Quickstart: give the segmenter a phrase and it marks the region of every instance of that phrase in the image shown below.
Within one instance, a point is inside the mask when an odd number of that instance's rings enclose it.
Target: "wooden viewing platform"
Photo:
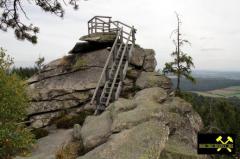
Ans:
[[[88,21],[88,36],[91,36],[95,34],[102,33],[115,33],[116,37],[112,46],[99,80],[94,92],[93,96],[91,100],[91,104],[96,104],[96,110],[95,114],[98,114],[105,110],[109,103],[114,101],[118,99],[121,92],[122,87],[126,74],[130,58],[135,45],[135,38],[136,30],[133,25],[132,27],[119,21],[112,21],[112,18],[107,16],[96,16]],[[104,83],[104,88],[101,87],[102,83]],[[112,60],[112,62],[109,61]]]

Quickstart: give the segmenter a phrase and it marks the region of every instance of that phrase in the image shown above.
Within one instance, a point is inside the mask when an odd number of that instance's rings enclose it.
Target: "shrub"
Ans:
[[[26,109],[28,105],[28,100],[23,82],[15,75],[11,75],[7,74],[10,65],[5,65],[10,63],[3,53],[1,53],[0,60],[0,159],[5,158],[10,158],[10,156],[14,155],[29,148],[32,144],[34,142],[33,137],[29,130],[22,125],[16,123],[23,121],[26,116]]]
[[[33,136],[30,131],[22,126],[17,125],[13,123],[7,123],[2,125],[1,124],[0,133],[0,158],[2,159],[6,158],[10,158],[11,156],[22,152],[28,150],[32,146],[33,142]]]
[[[18,67],[20,68],[13,67],[12,71],[11,69],[11,74],[15,74],[21,78],[23,80],[25,80],[31,77],[38,72],[38,69],[35,67],[24,67],[26,68],[22,67]]]
[[[78,124],[82,125],[84,123],[85,119],[88,116],[86,115],[90,115],[90,113],[88,112],[82,112],[77,115],[67,115],[63,116],[56,120],[55,121],[56,126],[57,128],[61,128],[66,129],[71,128],[75,125],[73,124]]]
[[[2,156],[6,158],[17,153],[21,151],[29,148],[33,142],[33,135],[30,133],[31,132],[22,126],[16,124],[16,123],[21,121],[25,118],[27,103],[28,102],[24,87],[21,80],[20,80],[14,75],[8,75],[2,70],[0,70],[0,126],[0,156]]]
[[[72,65],[72,60],[73,62],[72,58],[73,60],[72,56],[63,56],[65,57],[61,58],[59,65],[66,66],[68,65]]]
[[[55,155],[56,157],[56,159],[76,159],[79,155],[81,150],[82,152],[83,150],[83,148],[79,142],[72,142],[66,145],[67,146],[62,146],[62,148],[57,151]]]
[[[36,128],[38,129],[34,128],[32,131],[31,129],[31,133],[33,133],[35,137],[35,139],[39,139],[44,137],[48,135],[49,133],[46,129],[40,128]]]
[[[181,95],[182,99],[183,98],[187,101],[192,104],[193,108],[197,111],[202,118],[205,128],[201,131],[205,133],[208,132],[220,132],[231,133],[240,134],[240,106],[239,108],[240,99],[237,99],[233,100],[232,98],[228,99],[224,98],[219,98],[207,97],[203,96],[193,93],[186,93],[186,92]],[[236,142],[236,148],[237,146],[236,152],[240,152],[240,140],[239,135]],[[216,156],[216,158],[221,158],[218,156]],[[223,158],[229,158],[225,156],[224,156]]]

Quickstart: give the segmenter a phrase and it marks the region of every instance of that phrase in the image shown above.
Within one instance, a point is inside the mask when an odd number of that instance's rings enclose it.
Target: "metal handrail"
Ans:
[[[120,68],[123,60],[123,58],[125,55],[128,45],[128,43],[130,39],[132,33],[132,29],[130,34],[131,35],[129,35],[123,51],[121,58],[119,62],[119,64],[116,72],[114,78],[112,85],[110,89],[109,95],[107,99],[106,105],[108,105],[110,101],[110,97],[111,99],[113,89],[116,82],[117,77],[119,73]]]
[[[107,16],[95,16],[89,20],[88,23],[92,21],[93,19],[98,18],[106,18],[111,19],[113,17]]]
[[[93,18],[88,21],[88,28],[89,34],[95,33],[99,31],[100,30],[105,31],[109,31],[107,32],[114,31],[112,32],[120,30],[122,27],[119,26],[119,24],[123,26],[129,28],[127,29],[131,29],[132,33],[132,36],[130,40],[133,43],[135,43],[135,34],[136,30],[132,25],[132,27],[120,21],[112,21],[111,18],[113,17],[103,16],[94,16]],[[129,33],[123,30],[123,34],[129,35]],[[104,18],[106,19],[107,17],[108,21],[107,22],[100,18]],[[103,23],[97,23],[97,20],[101,21]],[[126,37],[122,37],[126,40],[128,39]],[[95,22],[93,21],[94,19],[96,20]],[[107,27],[105,26],[103,25],[107,25]],[[95,24],[95,25],[92,24],[96,23]],[[90,25],[91,23],[91,27]],[[98,24],[100,25],[97,25]],[[114,25],[111,25],[112,24]]]
[[[120,34],[122,30],[122,28],[119,32],[118,30],[118,33],[113,45],[113,47],[112,47],[106,62],[102,72],[96,88],[95,89],[93,96],[91,100],[90,104],[93,104],[93,102],[95,99],[96,95],[101,83],[103,77],[109,64],[109,62],[111,58],[112,55],[117,43],[119,36],[120,38]]]

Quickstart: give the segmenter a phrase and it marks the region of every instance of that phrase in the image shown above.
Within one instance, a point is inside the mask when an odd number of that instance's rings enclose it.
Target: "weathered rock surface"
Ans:
[[[81,131],[82,138],[83,140],[84,148],[87,150],[91,149],[105,142],[110,135],[111,133],[111,125],[112,121],[111,119],[110,112],[106,111],[101,116],[93,117],[95,116],[90,116],[86,118],[85,123],[82,128]]]
[[[107,32],[103,33],[94,33],[90,35],[82,36],[80,39],[80,40],[85,41],[91,42],[104,43],[113,43],[116,38],[117,34],[116,36],[116,32]]]
[[[136,82],[136,86],[141,89],[149,88],[157,86],[158,87],[160,87],[166,89],[171,89],[172,83],[171,85],[171,80],[167,77],[163,75],[159,75],[158,73],[154,72],[142,72],[140,76],[137,78]]]
[[[71,51],[68,52],[71,54],[81,54],[86,53],[97,50],[104,49],[108,47],[111,47],[112,46],[112,42],[110,43],[104,43],[88,42],[80,42],[76,43],[76,44]]]
[[[17,157],[14,159],[56,159],[55,156],[55,155],[57,151],[65,146],[72,141],[72,129],[68,129],[70,130],[57,130],[53,132],[52,132],[47,136],[38,140],[31,153],[29,157]]]
[[[72,110],[76,111],[76,108],[82,108],[80,110],[88,109],[86,103],[89,102],[99,79],[107,58],[109,54],[109,50],[107,48],[103,49],[99,49],[84,53],[82,53],[80,48],[84,46],[80,46],[75,51],[73,55],[65,56],[64,57],[53,61],[46,65],[42,71],[28,80],[29,87],[28,88],[29,95],[31,96],[31,105],[28,110],[28,113],[32,122],[32,126],[36,128],[42,127],[48,125],[52,119],[60,116],[67,109],[69,113]],[[153,50],[140,48],[139,46],[136,46],[133,52],[127,74],[127,78],[124,80],[124,84],[121,95],[123,97],[132,98],[137,90],[155,86],[161,86],[168,89],[167,85],[171,85],[170,81],[163,77],[159,76],[152,72],[144,72],[147,71],[154,71],[156,65],[155,54]],[[152,80],[146,80],[146,78],[152,78],[156,81],[151,84]],[[102,43],[98,43],[98,45],[103,45]]]
[[[79,124],[75,124],[73,128],[73,138],[79,140],[81,139],[81,126]]]
[[[202,121],[200,117],[193,109],[191,105],[182,99],[177,97],[169,97],[165,89],[158,87],[151,88],[148,88],[137,92],[133,99],[125,99],[121,98],[117,101],[111,104],[104,113],[99,116],[88,117],[91,122],[88,119],[84,124],[82,129],[90,129],[95,131],[87,131],[83,133],[81,130],[83,142],[90,136],[95,136],[91,142],[94,143],[86,154],[77,159],[141,159],[147,158],[150,155],[155,157],[160,156],[167,159],[178,158],[186,158],[197,159],[204,158],[204,156],[197,155],[196,149],[197,145],[196,141],[198,131],[203,127]],[[98,129],[101,135],[97,137],[98,133]],[[99,139],[105,138],[99,142]]]

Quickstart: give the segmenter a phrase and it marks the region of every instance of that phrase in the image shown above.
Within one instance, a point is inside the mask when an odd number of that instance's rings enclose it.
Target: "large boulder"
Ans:
[[[155,155],[150,153],[155,153],[155,151],[157,151],[161,152],[167,140],[169,131],[167,127],[164,125],[159,124],[159,122],[154,121],[150,121],[138,125],[132,129],[124,130],[121,133],[112,135],[109,139],[108,142],[98,147],[92,151],[83,156],[78,158],[79,159],[139,159],[147,157],[151,155],[151,156],[155,156],[156,159],[157,157],[157,152]]]
[[[91,123],[85,122],[84,126],[89,128],[94,127],[95,132],[89,133],[89,135],[81,134],[84,141],[91,134],[95,134],[100,129],[105,128],[104,135],[100,135],[100,138],[105,138],[101,142],[101,144],[96,144],[83,155],[78,158],[79,159],[143,159],[153,155],[155,159],[160,157],[166,159],[179,158],[202,159],[204,156],[197,155],[197,134],[203,126],[200,116],[193,110],[192,106],[181,98],[168,96],[167,91],[159,87],[152,88],[148,88],[137,92],[133,99],[125,99],[121,98],[117,101],[111,104],[104,113],[99,116],[95,116],[91,117]],[[107,113],[111,117],[112,122],[108,122],[109,126],[105,127],[102,120],[109,120],[106,116]],[[94,141],[98,141],[96,137]]]
[[[28,82],[29,83],[28,92],[31,98],[31,105],[28,110],[28,112],[30,119],[34,123],[34,127],[40,127],[48,125],[52,118],[55,118],[62,114],[62,111],[82,106],[90,100],[100,77],[102,69],[109,54],[109,51],[106,49],[102,49],[87,54],[73,55],[67,56],[60,59],[54,61],[45,66],[43,70],[38,74],[29,79]],[[101,87],[103,84],[101,82]]]
[[[28,93],[31,98],[31,104],[28,110],[29,118],[33,127],[37,128],[49,125],[52,119],[57,118],[65,112],[71,113],[78,111],[84,111],[89,108],[87,104],[90,100],[96,87],[106,61],[109,55],[109,49],[107,47],[111,43],[105,43],[103,39],[114,39],[112,34],[104,34],[100,39],[101,42],[92,41],[85,38],[91,38],[95,36],[95,41],[97,36],[102,36],[99,34],[89,37],[84,37],[83,40],[90,41],[92,42],[78,43],[71,52],[72,54],[55,60],[46,65],[40,72],[32,77],[28,81]],[[126,78],[123,83],[123,89],[122,87],[121,97],[125,97],[132,98],[135,94],[137,90],[149,87],[145,85],[142,88],[140,83],[140,87],[137,88],[135,82],[139,83],[138,78],[146,77],[140,74],[144,71],[153,71],[155,68],[155,62],[154,51],[149,49],[144,49],[136,45],[132,54]],[[99,84],[103,87],[103,82]],[[158,83],[156,86],[162,85]],[[95,107],[91,107],[91,109],[95,109]]]
[[[111,135],[111,128],[112,120],[110,114],[110,112],[106,111],[100,116],[95,117],[93,116],[88,116],[81,130],[81,133],[83,141],[84,146],[86,150],[92,149],[93,148],[105,142],[106,142],[107,138]]]
[[[56,156],[57,151],[62,149],[63,148],[71,142],[73,138],[72,137],[72,129],[68,129],[70,130],[57,130],[53,131],[47,136],[38,140],[33,149],[32,149],[30,154],[29,157],[17,157],[14,159],[56,159],[55,154]]]
[[[147,49],[143,50],[145,51],[145,56],[144,60],[143,69],[148,72],[152,72],[154,71],[156,66],[157,66],[157,62],[155,58],[155,51],[152,49]]]
[[[152,72],[142,72],[140,76],[137,78],[136,82],[136,86],[141,89],[149,88],[154,87],[160,87],[166,89],[171,89],[172,83],[171,85],[171,80],[167,77],[163,75],[158,74],[160,73]]]
[[[131,64],[137,67],[142,67],[144,71],[151,72],[153,72],[155,70],[157,63],[155,58],[155,54],[154,50],[150,49],[144,49],[137,45],[137,47],[136,45],[132,54],[132,57],[130,61]]]
[[[82,36],[80,39],[80,40],[85,41],[99,43],[113,43],[115,40],[117,35],[116,32],[107,32],[103,33],[95,33],[88,35]]]

